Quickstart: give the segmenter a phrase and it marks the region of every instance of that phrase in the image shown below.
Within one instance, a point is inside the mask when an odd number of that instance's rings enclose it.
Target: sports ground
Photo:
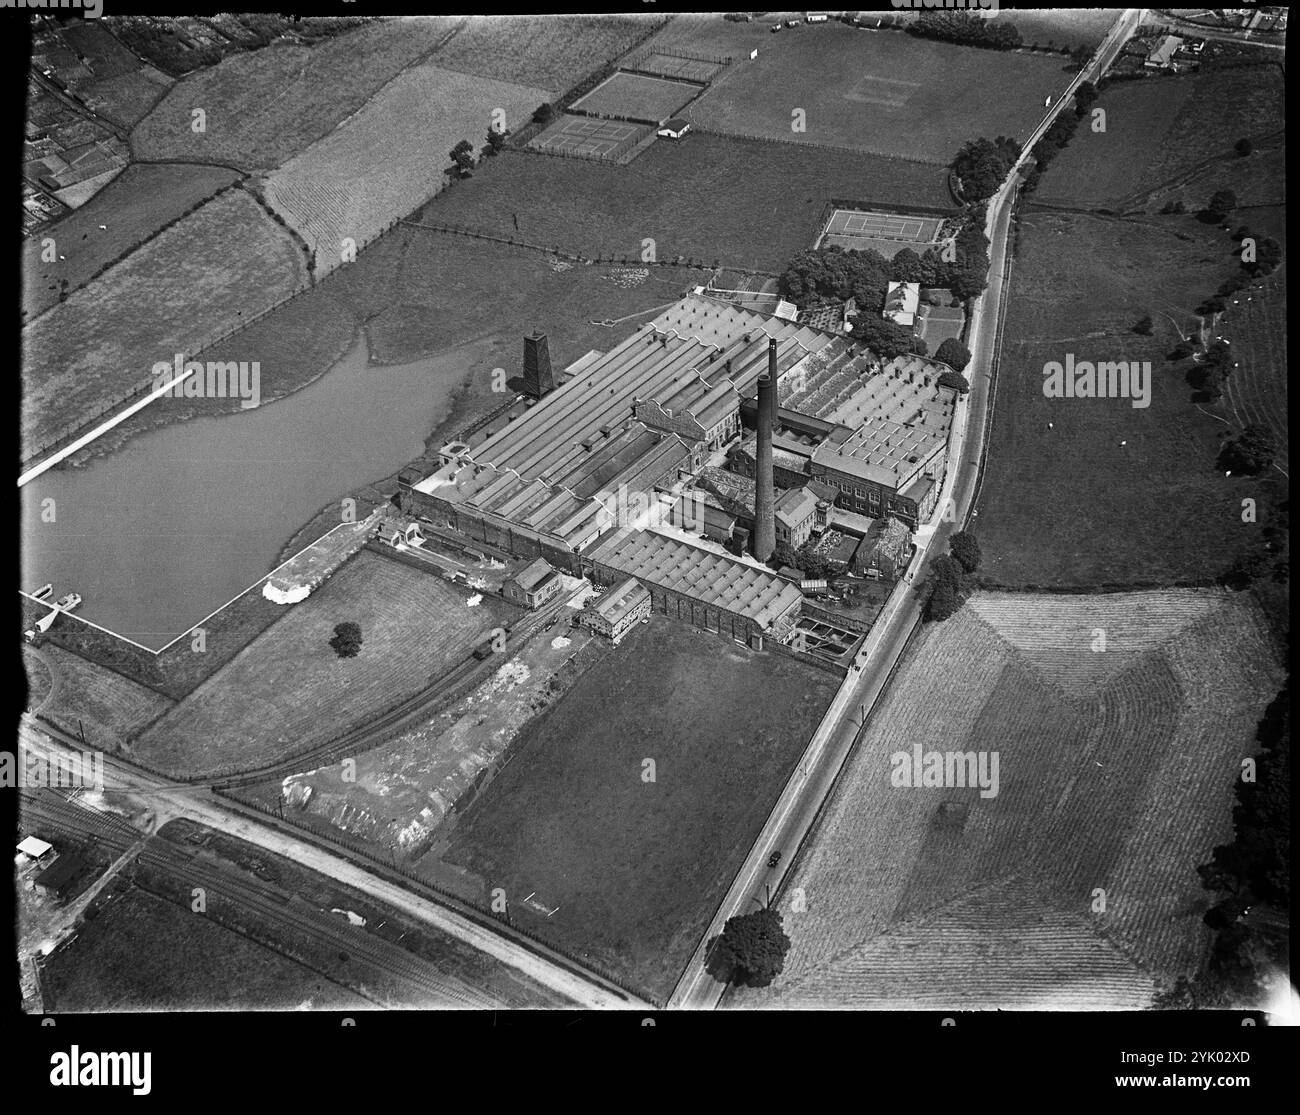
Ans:
[[[658,121],[667,119],[699,95],[702,90],[698,85],[618,71],[573,104],[573,108],[599,116],[622,117]]]
[[[818,246],[838,245],[847,249],[866,247],[863,241],[878,240],[927,245],[934,242],[942,225],[942,218],[894,214],[848,209],[837,209],[832,213]]]
[[[530,142],[529,146],[540,150],[583,157],[612,158],[629,150],[650,132],[649,126],[582,116],[567,115]]]

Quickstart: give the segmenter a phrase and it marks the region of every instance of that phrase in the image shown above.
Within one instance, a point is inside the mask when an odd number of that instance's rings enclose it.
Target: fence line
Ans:
[[[868,155],[893,161],[905,162],[938,170],[944,169],[943,165],[929,160],[860,148],[802,140],[777,138],[769,135],[762,135],[738,131],[725,131],[703,125],[692,119],[692,126],[698,133],[716,136],[793,147],[808,147],[850,155]],[[877,202],[876,209],[882,204]]]

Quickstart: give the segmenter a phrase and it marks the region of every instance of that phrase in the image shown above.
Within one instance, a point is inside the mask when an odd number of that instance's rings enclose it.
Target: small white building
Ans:
[[[17,844],[17,851],[30,859],[39,861],[53,850],[53,846],[49,843],[33,836],[27,836]]]
[[[680,139],[689,131],[691,126],[690,122],[682,118],[670,118],[661,125],[657,132],[658,136],[676,140]]]
[[[798,308],[795,304],[783,299],[778,299],[774,315],[779,318],[787,321],[794,322],[798,320]]]

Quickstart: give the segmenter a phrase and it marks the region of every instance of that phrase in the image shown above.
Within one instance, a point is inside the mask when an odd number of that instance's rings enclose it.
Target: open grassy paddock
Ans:
[[[132,250],[163,227],[239,178],[235,172],[219,167],[173,164],[132,164],[80,208],[23,242],[23,288],[22,311],[25,319],[57,304],[62,282],[66,280],[68,293],[78,290],[109,265]],[[54,261],[42,260],[47,251],[46,239],[53,239]]]
[[[924,628],[871,720],[782,893],[781,908],[793,944],[783,973],[769,989],[738,992],[730,1004],[742,1007],[850,1007],[876,1009],[1143,1009],[1157,987],[1198,971],[1210,934],[1200,918],[1211,901],[1194,870],[1231,831],[1232,792],[1242,756],[1252,752],[1255,724],[1283,678],[1258,611],[1245,597],[1220,592],[1167,591],[1112,595],[1054,596],[978,593],[951,620]],[[998,793],[984,798],[978,788],[893,786],[891,756],[922,750],[998,753]],[[1107,892],[1106,913],[1092,911],[1094,887]],[[1093,649],[1098,628],[1108,633],[1105,652]],[[790,909],[795,893],[804,895],[806,910]]]
[[[981,575],[1002,586],[1118,586],[1215,579],[1247,541],[1240,511],[1243,496],[1268,497],[1255,480],[1224,477],[1214,466],[1231,415],[1221,403],[1214,414],[1194,405],[1185,365],[1171,365],[1164,356],[1198,321],[1192,311],[1234,268],[1226,234],[1189,216],[1130,221],[1031,210],[1022,218],[998,372],[986,469],[973,523],[985,552]],[[1150,407],[1138,410],[1125,398],[1045,398],[1043,364],[1063,361],[1071,352],[1078,361],[1150,360],[1152,365]],[[1134,334],[1131,326],[1148,313],[1155,321],[1153,336]]]
[[[63,730],[75,736],[83,731],[87,745],[93,749],[115,750],[130,739],[143,727],[171,708],[176,703],[157,692],[122,675],[47,642],[37,654],[51,673],[54,687],[41,714]]]
[[[1186,183],[1192,172],[1222,167],[1218,177],[1235,176],[1234,187],[1265,179],[1279,192],[1285,179],[1280,167],[1263,169],[1264,151],[1241,160],[1232,147],[1243,136],[1260,145],[1284,126],[1284,79],[1278,66],[1263,64],[1119,83],[1105,90],[1094,107],[1105,110],[1105,132],[1094,131],[1086,119],[1044,177],[1037,194],[1042,201],[1081,207],[1141,208],[1154,196],[1183,197],[1190,210],[1203,207],[1216,187],[1198,179]]]
[[[116,1011],[294,1009],[308,1002],[313,1009],[363,1009],[372,1005],[353,992],[283,955],[186,908],[137,888],[131,888],[81,928],[72,942],[52,955],[43,968],[43,988],[49,997],[47,1009],[73,1013]],[[139,947],[144,938],[150,942],[148,949]]]
[[[702,91],[699,85],[619,71],[613,74],[589,93],[573,103],[573,107],[598,116],[637,118],[659,122],[673,115]]]
[[[322,743],[414,694],[458,662],[494,628],[518,612],[497,598],[485,597],[476,609],[464,605],[469,595],[436,576],[364,550],[339,569],[303,603],[289,606],[289,612],[201,685],[173,711],[140,736],[131,751],[149,766],[181,774],[254,768]],[[340,660],[328,644],[336,623],[356,622],[362,629],[363,645],[357,657]]]
[[[549,16],[478,16],[466,21],[432,59],[438,66],[486,78],[548,89],[551,99],[569,90],[589,74],[625,52],[664,21],[659,15]]]
[[[788,30],[763,45],[756,60],[745,58],[728,67],[685,115],[703,127],[724,132],[757,135],[799,143],[818,143],[946,165],[964,143],[979,137],[1009,136],[1024,140],[1044,115],[1044,99],[1061,91],[1071,80],[1063,59],[1039,54],[985,50],[917,38],[901,33],[865,31],[834,22]],[[796,109],[803,110],[804,131],[792,131]],[[861,190],[850,196],[876,197],[872,191]]]
[[[366,103],[407,66],[429,55],[460,21],[449,17],[385,18],[309,46],[280,41],[255,51],[233,53],[215,66],[192,73],[177,84],[132,133],[132,151],[137,158],[170,159],[233,164],[249,171],[273,169],[320,139]],[[196,133],[192,127],[196,107],[206,111],[205,131]]]
[[[1070,9],[1066,8],[1047,9],[1017,8],[1001,10],[986,17],[1009,22],[1019,30],[1024,44],[1049,48],[1086,46],[1092,48],[1099,44],[1122,13],[1123,9],[1095,8]]]
[[[305,281],[305,264],[289,237],[245,191],[232,189],[208,202],[27,326],[23,334],[24,352],[22,434],[30,442],[41,443],[70,422],[86,421],[151,377],[154,363],[172,360],[176,351],[191,356],[207,341],[266,308]]]
[[[625,167],[509,151],[479,169],[471,180],[444,192],[423,209],[418,219],[472,226],[589,256],[616,254],[640,261],[645,238],[653,239],[657,260],[692,259],[780,272],[793,254],[816,240],[825,204],[835,198],[867,197],[882,204],[951,206],[942,168],[848,151],[837,151],[690,133],[678,142],[657,141]]]
[[[345,237],[357,248],[374,239],[391,221],[407,215],[442,186],[451,148],[465,138],[479,148],[496,111],[504,112],[509,128],[517,128],[546,97],[546,90],[479,78],[425,64],[411,68],[393,81],[336,130],[283,165],[265,183],[266,200],[305,239],[314,256],[316,273],[324,274],[341,265]]]
[[[1280,269],[1259,291],[1240,292],[1220,320],[1220,332],[1232,345],[1234,357],[1238,363],[1227,383],[1225,393],[1235,421],[1241,427],[1253,423],[1263,425],[1271,431],[1277,451],[1276,467],[1289,474],[1288,427],[1288,375],[1286,329],[1286,274]]]
[[[592,961],[658,1001],[666,999],[835,690],[834,677],[786,657],[729,646],[714,635],[656,616],[587,670],[560,702],[527,726],[517,752],[451,832],[444,861],[466,867],[484,880],[485,888],[505,887],[514,922]],[[647,758],[655,763],[653,783],[641,779]]]

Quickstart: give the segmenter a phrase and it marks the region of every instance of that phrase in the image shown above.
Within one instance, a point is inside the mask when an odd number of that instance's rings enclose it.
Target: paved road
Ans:
[[[669,1006],[708,1010],[717,1006],[726,988],[706,972],[708,941],[720,934],[727,918],[756,909],[765,899],[768,887],[775,894],[863,728],[864,720],[885,686],[920,618],[920,603],[913,586],[931,552],[943,552],[948,538],[969,517],[976,494],[988,421],[990,394],[1010,267],[1009,253],[1011,218],[1022,168],[1030,160],[1032,148],[1083,81],[1095,79],[1112,62],[1141,21],[1141,9],[1130,9],[1121,14],[1089,64],[1077,74],[1028,139],[1020,157],[1000,190],[989,201],[986,231],[990,241],[989,285],[974,306],[967,345],[973,356],[966,372],[973,382],[970,393],[958,403],[950,439],[949,464],[934,518],[914,533],[917,549],[908,577],[897,586],[859,652],[856,665],[842,685],[669,1000]],[[766,866],[772,852],[780,850],[783,858],[775,870]]]

